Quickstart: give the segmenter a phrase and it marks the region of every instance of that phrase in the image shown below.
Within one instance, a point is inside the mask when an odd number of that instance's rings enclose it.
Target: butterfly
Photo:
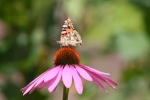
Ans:
[[[63,23],[61,34],[60,41],[57,41],[58,44],[60,44],[60,46],[78,46],[82,45],[82,41],[81,37],[77,31],[75,29],[73,25],[73,23],[71,19],[69,18],[68,18],[64,21],[64,25]]]

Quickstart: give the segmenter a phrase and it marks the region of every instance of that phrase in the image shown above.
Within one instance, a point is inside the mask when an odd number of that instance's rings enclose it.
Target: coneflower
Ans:
[[[72,81],[74,80],[74,82],[76,89],[79,94],[82,94],[83,90],[83,86],[81,78],[82,77],[87,80],[90,81],[92,81],[108,93],[108,92],[105,88],[101,83],[102,81],[111,87],[115,89],[115,87],[118,84],[109,78],[105,76],[107,75],[111,75],[108,73],[102,72],[92,68],[91,67],[80,64],[80,56],[76,50],[70,47],[61,47],[56,53],[54,57],[54,67],[51,68],[46,71],[40,75],[26,86],[20,90],[23,92],[23,95],[27,94],[28,92],[31,93],[36,89],[42,89],[47,86],[49,92],[53,92],[57,86],[60,80],[61,81],[62,81],[64,85],[64,95],[63,95],[65,99],[62,100],[67,100],[68,95],[68,91],[71,85],[72,85]]]

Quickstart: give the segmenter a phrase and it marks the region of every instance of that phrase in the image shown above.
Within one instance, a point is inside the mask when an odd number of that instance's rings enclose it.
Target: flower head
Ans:
[[[55,66],[49,69],[35,79],[26,86],[20,90],[23,92],[23,95],[27,94],[28,92],[31,93],[36,89],[42,89],[47,86],[48,86],[48,90],[49,92],[53,92],[57,86],[60,80],[61,81],[62,81],[66,88],[70,88],[70,87],[72,84],[73,79],[75,84],[76,89],[79,94],[82,94],[83,89],[82,80],[81,82],[81,77],[89,81],[92,81],[100,87],[107,93],[109,92],[104,88],[104,87],[101,82],[103,82],[110,86],[111,87],[115,89],[115,85],[116,87],[117,85],[118,84],[109,78],[104,75],[111,75],[108,73],[102,72],[87,66],[83,65],[80,64],[80,57],[77,51],[74,49],[70,47],[62,47],[64,48],[60,48],[56,53],[54,57],[54,62]]]

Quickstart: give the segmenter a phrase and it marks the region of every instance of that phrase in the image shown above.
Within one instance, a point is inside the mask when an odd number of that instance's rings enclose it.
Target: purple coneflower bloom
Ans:
[[[31,93],[36,89],[42,89],[47,86],[49,92],[53,92],[57,86],[60,80],[61,81],[62,81],[65,87],[69,89],[72,84],[73,79],[75,84],[76,89],[79,94],[82,94],[83,89],[82,80],[81,82],[81,77],[89,81],[92,81],[100,87],[107,93],[109,92],[104,88],[104,87],[101,82],[103,82],[110,86],[111,87],[115,89],[115,87],[118,84],[109,78],[104,75],[111,75],[108,73],[102,72],[87,66],[83,65],[80,64],[80,57],[77,51],[74,49],[70,47],[61,47],[56,53],[54,57],[54,62],[55,66],[49,69],[35,79],[26,86],[20,90],[23,92],[23,95],[27,94],[28,92]],[[113,86],[114,84],[115,86]]]

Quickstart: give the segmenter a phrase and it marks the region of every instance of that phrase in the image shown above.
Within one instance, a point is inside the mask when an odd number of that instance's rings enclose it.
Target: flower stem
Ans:
[[[69,88],[66,88],[64,85],[63,90],[63,100],[68,100],[68,98]]]

